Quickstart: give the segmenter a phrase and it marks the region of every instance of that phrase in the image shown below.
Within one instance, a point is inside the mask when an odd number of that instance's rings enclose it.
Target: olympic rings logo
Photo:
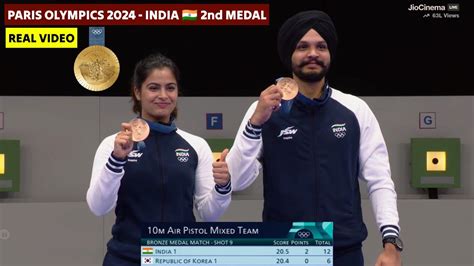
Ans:
[[[189,158],[187,157],[177,157],[178,161],[183,162],[187,162]]]
[[[307,238],[309,237],[311,233],[306,231],[298,231],[297,234],[299,238]]]
[[[92,34],[97,35],[103,34],[101,33],[103,32],[102,29],[93,29],[91,30]]]
[[[338,138],[342,138],[345,137],[346,133],[347,132],[337,132],[333,134]]]

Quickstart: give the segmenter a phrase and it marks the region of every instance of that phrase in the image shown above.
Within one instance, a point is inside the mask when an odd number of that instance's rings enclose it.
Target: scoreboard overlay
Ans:
[[[202,222],[200,223],[159,223],[143,225],[141,243],[141,265],[214,265],[218,266],[229,265],[235,266],[252,265],[309,265],[324,266],[333,265],[333,222],[291,222],[285,223],[263,222]]]

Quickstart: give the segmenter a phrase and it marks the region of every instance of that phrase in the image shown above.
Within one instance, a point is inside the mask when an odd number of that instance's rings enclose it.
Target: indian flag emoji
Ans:
[[[194,21],[197,20],[197,10],[193,10],[186,9],[182,10],[182,20],[190,20]]]
[[[153,248],[151,247],[142,247],[142,255],[152,255],[153,253]]]

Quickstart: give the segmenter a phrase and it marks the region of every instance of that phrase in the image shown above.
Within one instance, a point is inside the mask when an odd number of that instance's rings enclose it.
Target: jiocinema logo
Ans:
[[[409,8],[408,7],[408,11],[444,11],[446,10],[446,6],[442,5],[432,5],[420,4],[414,5],[416,4],[411,4]]]

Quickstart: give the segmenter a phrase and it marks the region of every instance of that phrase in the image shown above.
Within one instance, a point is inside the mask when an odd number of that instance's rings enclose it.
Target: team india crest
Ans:
[[[342,124],[335,124],[331,126],[331,128],[335,136],[335,137],[340,138],[344,138],[346,134],[347,130],[345,126],[346,124],[344,123]]]
[[[177,149],[175,150],[176,154],[177,160],[181,162],[187,162],[189,159],[189,149]]]

